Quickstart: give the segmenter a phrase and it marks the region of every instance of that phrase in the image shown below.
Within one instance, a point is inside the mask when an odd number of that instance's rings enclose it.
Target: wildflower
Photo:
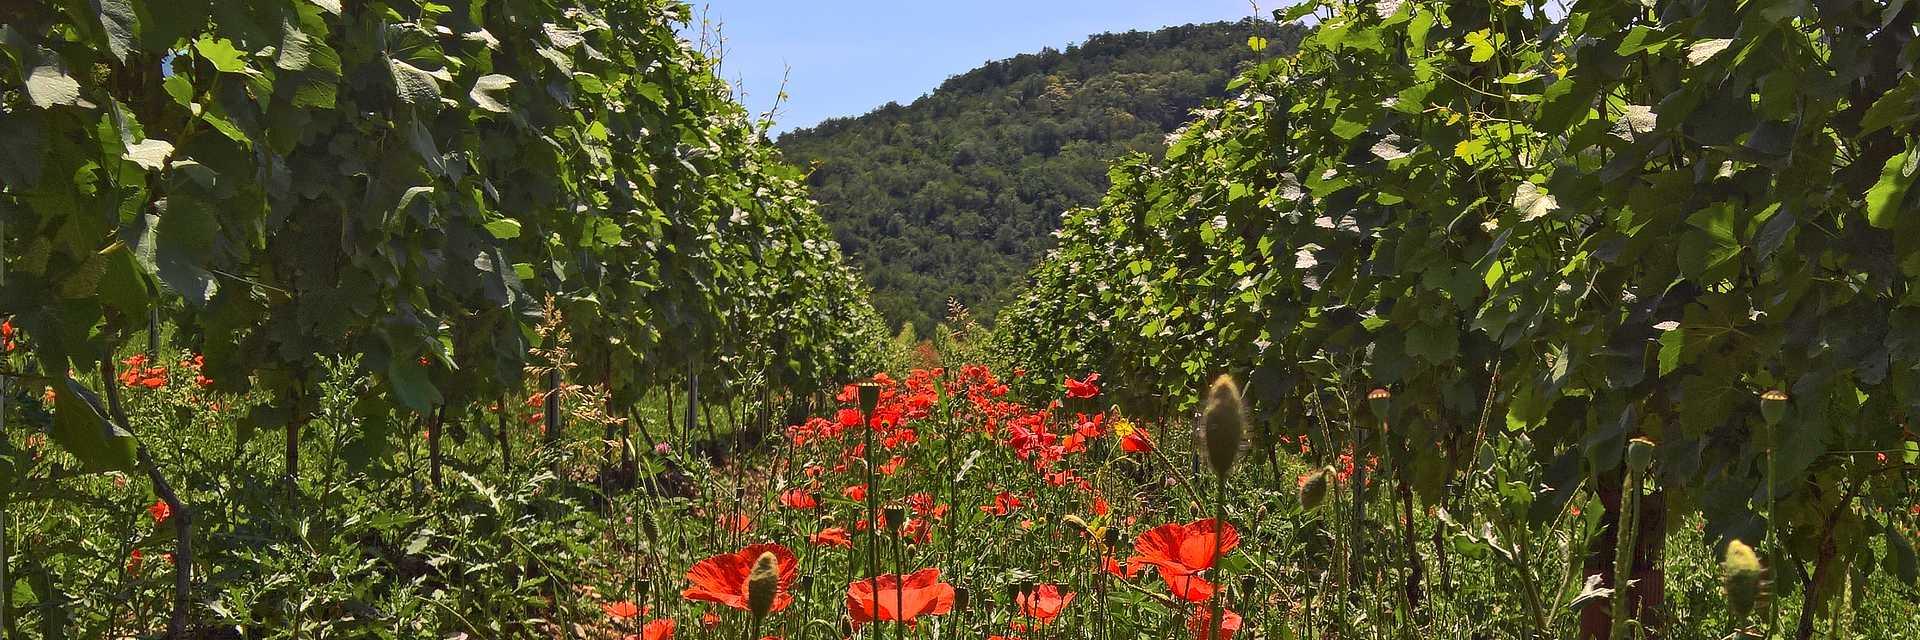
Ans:
[[[640,612],[637,606],[631,601],[622,601],[603,603],[601,606],[602,610],[610,617],[619,620],[625,620],[638,616]]]
[[[1006,491],[1002,491],[994,497],[993,505],[983,505],[979,508],[981,512],[997,516],[1007,516],[1022,505],[1018,497]]]
[[[157,525],[166,520],[171,514],[171,507],[163,500],[156,500],[147,510],[155,525]]]
[[[1209,637],[1208,628],[1212,620],[1212,609],[1205,607],[1196,607],[1194,611],[1190,616],[1187,625],[1195,640],[1229,640],[1243,625],[1243,619],[1239,614],[1223,608],[1220,612],[1221,616],[1217,636]]]
[[[1020,594],[1015,598],[1023,616],[1036,620],[1041,625],[1050,624],[1074,598],[1075,594],[1071,592],[1062,592],[1060,586],[1055,584],[1038,585],[1032,592]]]
[[[721,516],[718,521],[719,526],[726,530],[736,532],[745,532],[751,530],[751,517],[746,514],[740,513],[735,513]]]
[[[792,488],[781,493],[779,499],[782,505],[788,508],[802,510],[818,508],[818,500],[803,488]]]
[[[866,484],[860,484],[847,487],[843,490],[843,494],[847,499],[859,502],[864,502],[867,496],[868,488]]]
[[[1106,557],[1104,561],[1102,569],[1109,574],[1125,579],[1131,579],[1137,576],[1143,566],[1137,563],[1128,562],[1124,563],[1117,561],[1112,557]]]
[[[809,542],[815,546],[849,548],[853,546],[849,532],[843,527],[829,527],[818,532],[809,537]]]
[[[950,612],[954,606],[955,592],[952,586],[939,580],[939,569],[925,568],[908,575],[889,574],[870,579],[856,580],[849,584],[847,592],[847,605],[849,613],[856,625],[874,621],[899,621],[911,624],[921,615],[943,615]]]
[[[690,600],[709,602],[737,609],[749,610],[749,578],[763,555],[773,556],[775,586],[768,610],[774,612],[782,610],[792,603],[793,597],[789,590],[797,571],[797,560],[794,554],[784,546],[776,544],[754,544],[733,553],[715,555],[702,560],[689,569],[687,579],[691,584],[680,595]]]
[[[1200,573],[1213,567],[1216,555],[1223,556],[1236,547],[1239,541],[1237,533],[1231,524],[1222,524],[1212,518],[1183,524],[1173,523],[1160,526],[1140,536],[1135,543],[1135,554],[1128,561],[1154,566],[1175,595],[1190,602],[1201,602],[1211,597],[1215,591],[1214,585],[1199,577]]]
[[[642,632],[639,636],[639,640],[671,640],[677,625],[674,620],[662,618],[650,621],[643,627]]]
[[[1100,391],[1097,383],[1100,377],[1098,373],[1089,373],[1083,380],[1075,380],[1069,376],[1064,382],[1067,397],[1071,399],[1079,399],[1092,398],[1098,395]]]

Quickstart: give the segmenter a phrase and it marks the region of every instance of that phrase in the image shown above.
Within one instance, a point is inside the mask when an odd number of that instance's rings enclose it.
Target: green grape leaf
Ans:
[[[1912,148],[1889,158],[1883,166],[1878,180],[1869,190],[1866,196],[1866,212],[1869,222],[1872,226],[1884,229],[1894,228],[1901,203],[1913,180],[1913,174],[1906,169],[1909,157],[1913,152]]]
[[[138,18],[130,0],[88,0],[106,39],[108,50],[115,58],[124,63],[136,46],[135,35],[139,28]]]
[[[512,77],[500,74],[490,74],[478,78],[469,94],[470,99],[479,107],[484,110],[496,113],[509,113],[512,109],[496,95],[504,92],[515,84],[516,80]]]
[[[136,444],[135,438],[112,423],[100,398],[76,380],[70,378],[55,382],[55,414],[50,437],[80,460],[83,470],[89,472],[130,471],[136,468],[135,452]],[[118,383],[110,380],[108,384]]]

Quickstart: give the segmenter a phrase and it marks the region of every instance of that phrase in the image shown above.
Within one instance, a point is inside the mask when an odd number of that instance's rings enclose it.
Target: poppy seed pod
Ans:
[[[642,578],[636,581],[636,601],[642,603],[646,602],[648,596],[650,591],[652,582],[651,579]]]
[[[1367,395],[1367,400],[1372,411],[1376,417],[1384,421],[1391,410],[1391,401],[1392,395],[1390,391],[1383,387],[1378,387],[1371,390]]]
[[[1217,476],[1224,478],[1228,476],[1239,453],[1240,442],[1245,430],[1245,410],[1240,389],[1230,375],[1221,375],[1213,384],[1209,392],[1203,417],[1209,462]]]
[[[771,610],[778,590],[779,576],[779,560],[773,552],[763,552],[755,562],[746,583],[748,609],[756,619],[763,617]]]
[[[1785,415],[1789,398],[1787,393],[1779,389],[1769,389],[1761,394],[1760,399],[1761,412],[1764,420],[1769,427],[1777,426],[1783,419]]]
[[[1632,439],[1628,444],[1626,455],[1626,461],[1632,471],[1643,472],[1650,467],[1655,446],[1652,440],[1643,437]]]
[[[869,380],[865,380],[855,383],[858,396],[858,400],[863,417],[870,419],[879,401],[881,387],[879,383]]]
[[[1725,552],[1722,566],[1724,585],[1728,599],[1730,613],[1735,620],[1743,620],[1753,611],[1761,593],[1762,568],[1756,553],[1749,545],[1737,539],[1730,542]]]
[[[954,611],[957,613],[966,613],[969,603],[969,590],[965,587],[956,586],[954,589],[955,594],[954,601]]]
[[[903,525],[905,518],[905,512],[904,508],[896,506],[892,506],[884,509],[883,514],[886,526],[890,531],[897,530]]]
[[[1330,479],[1334,473],[1333,467],[1327,466],[1309,472],[1302,480],[1299,487],[1299,499],[1303,510],[1312,510],[1324,503],[1329,491]]]

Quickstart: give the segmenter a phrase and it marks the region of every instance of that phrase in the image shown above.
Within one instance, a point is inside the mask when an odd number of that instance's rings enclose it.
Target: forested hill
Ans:
[[[953,78],[907,106],[891,103],[860,117],[835,119],[781,136],[777,143],[790,162],[815,165],[808,181],[845,252],[864,270],[875,291],[875,304],[893,326],[912,321],[923,332],[943,317],[950,296],[971,307],[979,318],[988,318],[1051,242],[1059,214],[1069,208],[1097,203],[1107,187],[1108,162],[1128,152],[1160,154],[1166,135],[1191,118],[1191,110],[1221,96],[1237,68],[1256,58],[1290,53],[1299,37],[1297,27],[1247,20],[1093,36],[1083,44],[995,61]],[[1268,39],[1266,50],[1256,53],[1248,44],[1254,34]]]

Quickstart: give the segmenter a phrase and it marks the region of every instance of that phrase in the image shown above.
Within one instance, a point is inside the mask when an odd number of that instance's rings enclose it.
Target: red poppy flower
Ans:
[[[778,561],[779,573],[776,594],[771,611],[780,611],[793,602],[789,589],[797,573],[797,560],[794,554],[784,546],[776,544],[754,544],[730,554],[720,554],[703,559],[690,568],[686,579],[692,584],[680,594],[690,600],[710,602],[742,610],[748,610],[746,584],[753,565],[763,553],[772,552]]]
[[[907,460],[901,456],[893,456],[888,462],[884,463],[878,467],[878,471],[883,475],[891,476],[895,474],[898,470]]]
[[[780,502],[788,508],[805,510],[815,508],[819,505],[817,499],[803,488],[793,488],[785,491],[780,495]]]
[[[1051,584],[1038,585],[1030,594],[1017,595],[1016,602],[1024,616],[1035,620],[1042,625],[1051,623],[1074,598],[1075,594],[1071,592],[1063,593],[1059,585]]]
[[[839,527],[829,527],[818,532],[809,537],[809,542],[815,546],[851,548],[852,544],[849,532],[845,528]]]
[[[650,621],[642,628],[642,633],[637,637],[641,640],[671,640],[677,625],[675,620],[663,618]]]
[[[700,622],[702,626],[708,629],[716,628],[720,624],[721,619],[715,612],[708,610],[703,613]]]
[[[843,491],[843,495],[849,499],[858,502],[864,502],[866,499],[868,487],[864,484],[848,486]]]
[[[1151,452],[1154,447],[1144,430],[1136,427],[1133,431],[1123,438],[1121,442],[1121,447],[1124,452],[1133,453]]]
[[[616,601],[618,602],[603,603],[601,606],[602,610],[609,616],[615,619],[624,620],[638,616],[640,612],[637,606],[633,603],[629,601]]]
[[[126,565],[126,571],[130,574],[136,575],[140,573],[140,569],[143,563],[143,552],[138,549],[133,549],[130,553]]]
[[[1100,377],[1098,373],[1090,373],[1082,380],[1075,380],[1070,377],[1065,379],[1066,394],[1068,398],[1092,398],[1098,395],[1100,391],[1097,383]]]
[[[1103,570],[1109,574],[1125,579],[1131,579],[1137,576],[1143,565],[1136,563],[1128,563],[1123,565],[1110,556],[1104,559]]]
[[[950,612],[954,606],[955,592],[951,585],[939,581],[939,569],[925,568],[905,577],[895,574],[882,575],[872,579],[857,580],[849,584],[847,592],[847,607],[855,625],[877,620],[901,621],[911,624],[920,615],[943,615]]]
[[[154,523],[159,524],[166,520],[171,515],[171,507],[163,500],[157,500],[147,510]]]
[[[982,512],[997,516],[1007,516],[1022,505],[1019,498],[1009,492],[1002,491],[994,497],[993,505],[983,505],[979,508]]]
[[[1128,559],[1130,564],[1137,563],[1156,567],[1171,591],[1177,596],[1191,602],[1205,601],[1213,595],[1215,586],[1198,576],[1201,572],[1213,567],[1216,555],[1223,555],[1236,547],[1239,541],[1237,533],[1229,522],[1216,533],[1217,522],[1211,518],[1183,524],[1173,523],[1160,526],[1140,536],[1135,543],[1135,555]]]
[[[1194,611],[1189,618],[1187,626],[1195,640],[1213,640],[1207,632],[1212,619],[1212,610],[1208,607],[1196,607]],[[1217,640],[1229,640],[1235,632],[1241,629],[1243,625],[1243,619],[1239,614],[1222,608]]]
[[[751,517],[745,514],[736,513],[721,516],[717,521],[720,527],[729,531],[738,532],[745,532],[750,530],[752,524]]]

